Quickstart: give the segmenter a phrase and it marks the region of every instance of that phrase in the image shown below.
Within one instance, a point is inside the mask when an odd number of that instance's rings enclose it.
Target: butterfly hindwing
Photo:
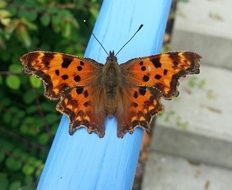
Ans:
[[[69,118],[70,120],[70,124],[69,133],[72,134],[76,131],[76,129],[83,127],[86,127],[89,133],[95,131],[100,137],[104,136],[105,131],[104,126],[105,113],[103,107],[101,107],[103,104],[97,107],[96,109],[96,91],[92,90],[95,89],[89,86],[85,86],[87,87],[77,87],[69,90],[64,94],[62,96],[60,101],[57,105],[57,110],[62,113],[66,114]]]
[[[128,89],[128,100],[130,104],[129,104],[127,109],[127,113],[124,112],[120,114],[121,113],[116,113],[116,115],[118,122],[118,136],[121,137],[128,131],[131,133],[133,132],[135,127],[142,127],[148,131],[150,130],[149,126],[153,117],[154,116],[163,110],[163,107],[160,101],[161,95],[161,94],[157,89],[150,87],[143,87],[139,86],[141,87],[132,87]]]

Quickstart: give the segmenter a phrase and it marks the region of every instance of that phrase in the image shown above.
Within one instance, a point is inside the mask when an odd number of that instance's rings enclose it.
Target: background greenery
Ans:
[[[33,77],[24,75],[21,71],[21,64],[19,61],[20,56],[27,52],[35,50],[46,50],[63,52],[81,56],[84,51],[100,6],[100,0],[6,0],[0,0],[0,169],[0,190],[29,189],[35,189],[38,178],[42,171],[47,154],[59,122],[61,115],[55,111],[56,102],[52,102],[43,97],[43,90],[41,81]],[[87,24],[82,21],[87,19]]]

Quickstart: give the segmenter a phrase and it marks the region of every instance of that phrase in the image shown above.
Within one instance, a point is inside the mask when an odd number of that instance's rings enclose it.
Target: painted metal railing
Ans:
[[[37,190],[91,190],[95,189],[104,190],[106,189],[125,190],[131,189],[135,174],[143,133],[143,129],[137,128],[132,135],[126,134],[123,139],[117,138],[116,123],[115,119],[107,119],[106,133],[104,138],[100,138],[95,134],[89,135],[85,129],[77,130],[73,136],[68,135],[68,128],[69,122],[65,115],[63,116],[59,126],[38,185]],[[165,27],[170,7],[171,0],[143,0],[104,0],[93,32],[108,51],[113,50],[117,51],[133,34],[142,23],[144,26],[131,42],[122,50],[118,56],[119,64],[132,58],[159,53],[161,49]],[[92,36],[85,53],[85,57],[89,57],[95,59],[96,61],[104,63],[107,55]]]

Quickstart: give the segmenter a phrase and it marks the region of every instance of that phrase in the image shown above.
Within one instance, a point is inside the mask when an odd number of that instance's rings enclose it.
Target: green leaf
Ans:
[[[92,7],[91,6],[90,11],[94,18],[97,18],[98,12],[98,10],[96,8]]]
[[[25,119],[24,117],[23,123],[20,127],[20,130],[23,134],[32,136],[36,136],[38,133],[39,129],[42,124],[41,122],[41,118],[33,117],[26,117]]]
[[[188,80],[188,85],[190,88],[194,88],[196,86],[197,82],[197,77],[193,76],[192,78],[191,76]]]
[[[21,187],[22,185],[20,181],[14,181],[10,184],[9,189],[10,190],[16,190],[23,189]]]
[[[203,79],[199,81],[198,87],[200,88],[204,88],[206,84],[206,80],[204,79]]]
[[[0,8],[5,8],[7,4],[5,0],[0,0]]]
[[[51,18],[49,15],[44,14],[44,15],[40,17],[40,20],[43,26],[48,26],[50,22]]]
[[[7,177],[6,173],[0,173],[0,184],[1,190],[7,190],[7,189],[9,182],[8,178]]]
[[[71,32],[71,23],[70,22],[66,22],[64,25],[64,31],[63,36],[67,38],[70,36]]]
[[[48,112],[52,111],[52,113],[55,109],[55,106],[53,102],[43,102],[41,105],[41,109],[45,111],[50,111]]]
[[[19,20],[15,19],[16,20],[12,20],[10,24],[11,25],[6,26],[4,34],[4,36],[6,39],[10,39],[10,38],[12,34],[15,30],[17,27],[19,23]],[[7,54],[2,54],[5,55]],[[9,56],[8,53],[7,55]]]
[[[40,88],[42,84],[41,80],[35,77],[36,76],[31,76],[30,78],[30,82],[32,86],[36,88]]]
[[[2,19],[3,18],[10,17],[10,12],[6,10],[0,10],[0,18]]]
[[[27,111],[27,114],[34,114],[37,110],[36,106],[32,105],[28,107],[26,111]]]
[[[22,18],[21,21],[28,29],[33,30],[37,30],[38,29],[37,25],[32,22],[31,21],[24,18]]]
[[[40,176],[44,167],[44,164],[42,163],[41,162],[39,166],[37,166],[37,168],[35,172],[35,176],[38,177]]]
[[[48,124],[52,124],[57,121],[59,117],[55,114],[51,113],[52,114],[48,114],[47,113],[46,118]]]
[[[4,141],[2,142],[1,142],[0,146],[4,144],[4,150],[7,152],[11,152],[14,148],[14,146],[10,143],[8,141]],[[1,139],[0,138],[0,140],[1,140]]]
[[[30,21],[35,21],[37,17],[37,11],[36,13],[35,9],[30,11],[28,10],[23,9],[19,9],[18,14],[19,17],[22,18],[26,19]]]
[[[11,105],[12,101],[10,98],[4,97],[4,101],[1,101],[0,111],[3,107],[6,107],[10,105]],[[5,94],[4,93],[4,95],[5,95]],[[1,106],[2,106],[2,107],[1,108]]]
[[[0,154],[0,163],[4,160],[5,156],[5,154],[1,149]]]
[[[61,31],[61,25],[62,17],[59,16],[59,15],[56,15],[52,16],[52,25],[55,32],[57,33]]]
[[[11,113],[7,112],[3,112],[3,121],[7,124],[9,124],[11,122],[12,118],[12,117]]]
[[[23,101],[27,104],[31,104],[35,99],[36,98],[36,94],[31,91],[27,91],[24,95],[23,97]]]
[[[9,88],[16,90],[18,90],[20,86],[20,78],[18,76],[12,75],[10,75],[6,77],[6,83]]]
[[[44,133],[40,135],[38,139],[38,142],[41,144],[46,145],[48,143],[49,139],[49,135],[45,133]]]
[[[21,72],[22,68],[21,65],[17,64],[11,64],[9,67],[9,71],[14,72],[22,73]]]
[[[24,179],[24,183],[27,184],[32,184],[34,180],[32,176],[25,176]],[[35,187],[34,189],[36,189]],[[30,188],[30,190],[31,190],[31,189]]]
[[[22,118],[24,117],[26,113],[25,114],[25,110],[19,110],[17,113],[17,118],[21,119]]]
[[[18,38],[25,46],[25,47],[29,48],[31,44],[31,38],[28,32],[28,31],[24,25],[20,25],[22,26],[16,28],[16,33]]]
[[[7,26],[9,26],[11,22],[11,19],[9,18],[2,18],[0,21],[2,25]]]
[[[28,176],[32,175],[35,169],[31,164],[26,164],[24,165],[22,170],[24,174]]]
[[[17,118],[13,118],[15,119],[11,120],[11,126],[15,128],[18,128],[19,123],[20,125],[20,120]]]
[[[22,165],[22,161],[19,159],[14,158],[16,157],[10,156],[12,157],[8,157],[6,161],[6,167],[11,170],[16,171],[20,169]]]

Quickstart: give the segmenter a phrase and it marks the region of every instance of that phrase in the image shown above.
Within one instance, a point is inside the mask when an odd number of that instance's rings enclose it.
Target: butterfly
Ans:
[[[196,53],[190,52],[171,52],[132,59],[122,64],[118,64],[116,54],[112,51],[110,51],[104,65],[90,58],[82,58],[67,54],[62,53],[39,51],[34,51],[26,54],[21,57],[23,69],[26,74],[33,74],[43,80],[45,91],[44,95],[51,100],[59,100],[56,109],[60,112],[68,116],[70,120],[69,132],[71,135],[78,129],[82,127],[86,127],[89,133],[95,132],[102,138],[105,133],[105,118],[114,116],[117,120],[117,137],[123,137],[126,132],[133,133],[135,127],[141,127],[148,131],[150,131],[151,119],[164,109],[161,103],[161,98],[170,99],[178,95],[177,85],[179,84],[178,79],[189,74],[199,74],[200,60],[201,56]]]

